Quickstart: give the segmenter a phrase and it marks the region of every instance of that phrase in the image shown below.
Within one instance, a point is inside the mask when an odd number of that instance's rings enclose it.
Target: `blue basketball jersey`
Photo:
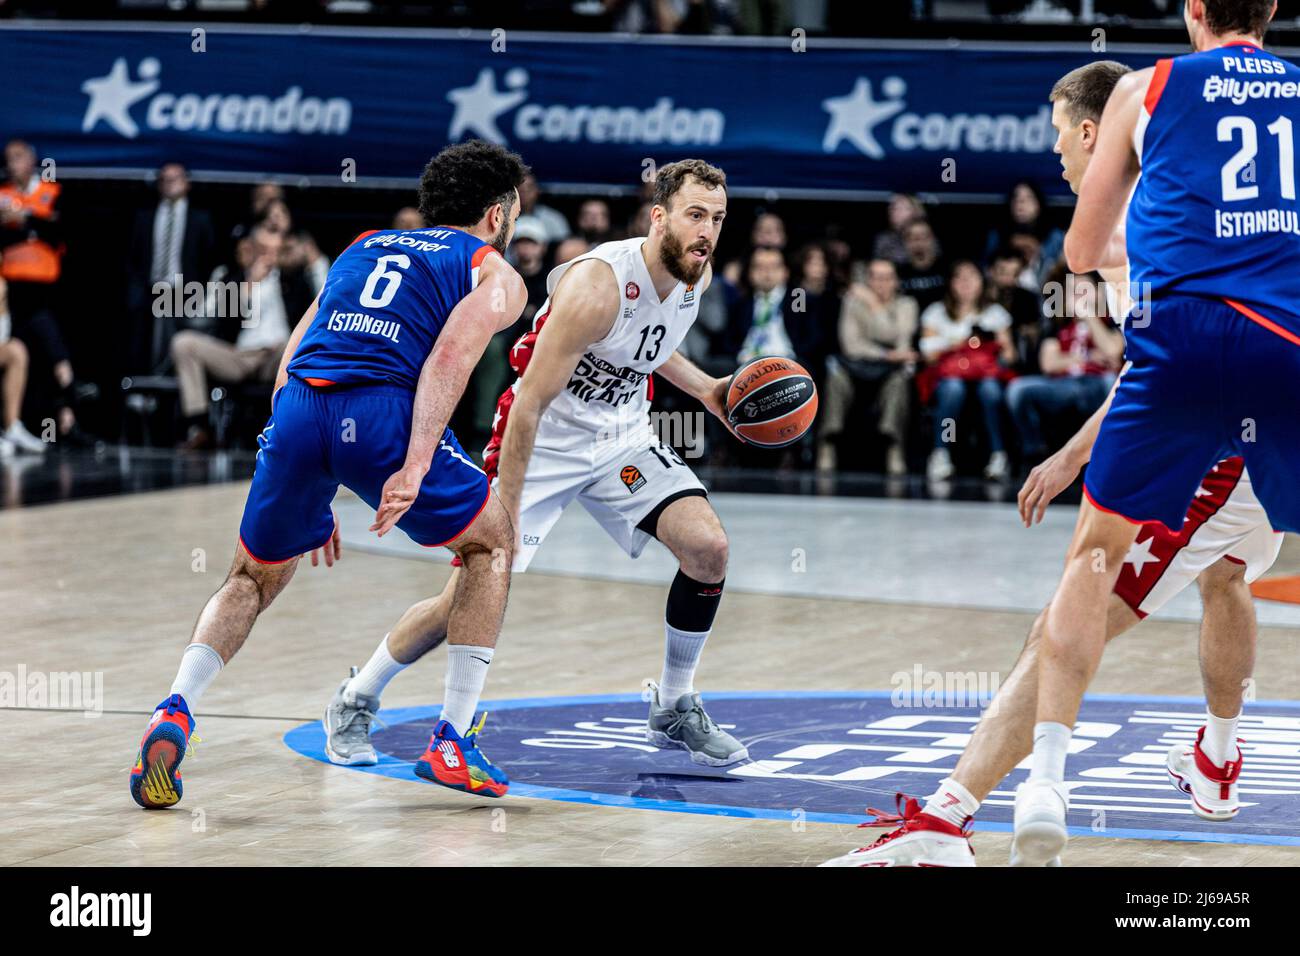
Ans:
[[[317,313],[288,367],[289,373],[313,383],[339,384],[384,383],[415,389],[423,365],[453,309],[476,286],[479,267],[494,247],[467,233],[453,228],[431,228],[407,231],[381,230],[359,236],[331,266],[321,292]]]
[[[1172,294],[1221,299],[1300,344],[1300,207],[1297,203],[1296,138],[1300,124],[1300,69],[1250,44],[1233,44],[1158,62],[1134,136],[1142,171],[1128,211],[1126,234],[1134,296],[1157,298]]]

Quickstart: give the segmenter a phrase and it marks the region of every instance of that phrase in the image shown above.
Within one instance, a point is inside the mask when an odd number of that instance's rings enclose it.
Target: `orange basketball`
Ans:
[[[733,375],[727,391],[726,406],[727,417],[736,434],[747,443],[766,448],[779,448],[797,441],[808,431],[817,413],[818,398],[814,381],[804,368],[792,360],[776,357],[754,359],[742,367]]]

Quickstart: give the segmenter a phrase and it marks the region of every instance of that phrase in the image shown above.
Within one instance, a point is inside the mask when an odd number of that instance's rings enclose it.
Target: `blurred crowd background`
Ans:
[[[781,454],[755,453],[727,440],[708,443],[708,465],[925,474],[938,480],[960,472],[1000,480],[1041,459],[1100,405],[1119,366],[1123,344],[1092,276],[1067,280],[1060,252],[1069,209],[1048,207],[1035,183],[1014,183],[1002,207],[931,206],[913,196],[897,195],[886,203],[732,201],[715,263],[717,279],[701,300],[698,322],[682,349],[696,362],[720,377],[760,354],[797,358],[817,379],[823,404],[814,436]],[[20,418],[32,434],[58,427],[60,448],[103,441],[191,448],[250,448],[263,422],[271,383],[291,328],[321,286],[333,256],[365,228],[421,228],[413,192],[193,183],[183,165],[165,165],[150,183],[43,183],[35,145],[17,138],[5,145],[6,183],[0,191],[0,273],[8,341],[21,343],[26,367],[5,370],[7,383],[25,374],[27,386],[6,411],[5,432]],[[468,448],[481,448],[489,434],[495,401],[511,379],[506,353],[544,299],[547,271],[604,241],[646,234],[649,196],[549,195],[530,179],[522,192],[523,209],[509,256],[528,283],[530,304],[517,326],[496,336],[456,414],[454,425]],[[661,384],[655,402],[665,410],[690,410],[682,398]],[[235,288],[257,290],[246,302],[221,298]]]

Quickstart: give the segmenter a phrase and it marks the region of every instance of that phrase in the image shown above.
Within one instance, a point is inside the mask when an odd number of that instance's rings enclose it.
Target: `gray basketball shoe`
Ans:
[[[716,767],[726,766],[748,758],[747,747],[717,725],[705,711],[699,693],[684,694],[673,706],[665,706],[660,702],[658,685],[648,680],[647,685],[650,692],[650,705],[646,736],[648,742],[660,748],[676,747],[686,750],[694,763]]]
[[[342,681],[326,709],[323,721],[323,726],[327,736],[325,750],[330,762],[339,765],[373,765],[378,763],[377,755],[369,739],[371,722],[376,721],[383,725],[376,715],[379,703],[378,698],[358,694],[354,703],[349,704],[345,698],[345,691],[352,677],[356,676],[357,668],[352,666],[350,677]]]

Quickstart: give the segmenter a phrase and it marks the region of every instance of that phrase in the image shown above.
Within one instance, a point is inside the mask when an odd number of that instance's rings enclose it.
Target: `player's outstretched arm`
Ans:
[[[274,383],[273,394],[279,390],[287,382],[288,374],[287,369],[294,356],[303,337],[313,321],[319,307],[319,294],[305,311],[302,317],[295,327],[285,348]]]
[[[1109,98],[1099,127],[1096,149],[1081,182],[1073,220],[1066,237],[1064,250],[1071,271],[1080,274],[1107,266],[1107,252],[1140,172],[1139,160],[1134,151],[1133,136],[1153,70],[1148,68],[1122,76]]]
[[[414,501],[453,411],[472,372],[493,335],[517,321],[528,298],[522,278],[500,255],[489,255],[481,265],[479,286],[454,307],[423,366],[414,398],[411,431],[404,466],[386,481],[372,530],[382,536],[392,529]]]
[[[503,441],[498,470],[497,492],[517,527],[523,481],[531,455],[541,414],[567,384],[586,349],[609,333],[618,314],[621,302],[620,291],[612,268],[606,262],[592,259],[573,264],[563,275],[552,296],[549,314],[539,333],[529,362],[512,402]]]
[[[1118,379],[1103,404],[1061,449],[1031,470],[1018,496],[1019,513],[1025,527],[1041,522],[1048,504],[1072,483],[1089,460],[1102,422],[1109,410],[1118,383]]]

